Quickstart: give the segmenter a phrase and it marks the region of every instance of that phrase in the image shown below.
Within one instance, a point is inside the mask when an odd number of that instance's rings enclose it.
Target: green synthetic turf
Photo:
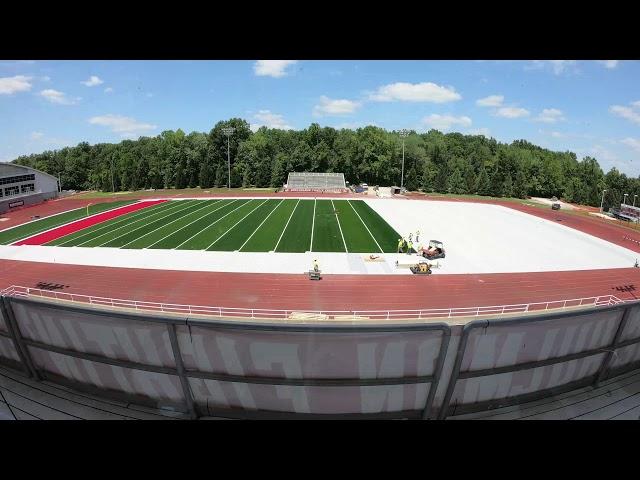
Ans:
[[[345,246],[333,205],[330,200],[318,200],[315,211],[315,222],[314,226],[312,251],[325,252],[345,252]]]
[[[148,225],[157,221],[164,221],[165,218],[178,214],[187,208],[194,205],[194,201],[180,201],[178,207],[173,209],[164,211],[159,215],[152,215],[145,217],[142,221],[132,224],[130,228],[114,229],[113,231],[109,231],[96,234],[86,239],[82,239],[76,246],[88,247],[103,246],[107,246],[106,244],[124,237],[125,236],[131,237],[132,236],[136,237],[142,234],[139,229],[143,228]]]
[[[353,253],[381,253],[376,240],[384,252],[395,252],[399,234],[381,217],[364,202],[358,200],[262,199],[182,200],[170,201],[119,217],[66,236],[49,243],[49,245],[90,247],[95,246],[134,249],[144,248],[197,250],[266,252],[270,251],[300,253],[309,252],[313,230],[312,252],[344,252],[346,243],[347,251]],[[118,202],[118,206],[131,202]]]
[[[311,240],[311,235],[313,219],[314,204],[314,200],[300,200],[285,230],[275,251],[278,252],[304,252],[309,251]]]
[[[344,200],[334,200],[335,211],[339,212],[337,216],[341,226],[348,252],[353,253],[381,253],[381,250],[367,230],[360,219],[356,214],[348,201]]]
[[[223,235],[228,230],[260,204],[262,200],[253,199],[245,202],[233,209],[182,246],[176,248],[184,250],[203,250],[207,249]]]
[[[257,252],[273,251],[294,209],[299,201],[295,199],[286,199],[281,202],[274,210],[266,222],[265,221],[249,240],[244,247],[240,251]]]
[[[246,217],[243,221],[228,232],[217,242],[209,250],[224,251],[234,251],[239,249],[258,227],[262,222],[280,202],[280,200],[270,199],[265,201],[254,211]]]
[[[135,240],[142,238],[146,238],[147,234],[151,234],[159,228],[178,220],[192,212],[198,210],[206,205],[206,201],[194,201],[191,203],[185,201],[186,206],[154,220],[150,222],[146,222],[142,225],[127,233],[119,235],[115,238],[105,243],[101,246],[113,248],[114,247],[122,248]]]
[[[71,211],[33,221],[4,231],[0,232],[0,244],[9,244],[52,228],[72,222],[87,217],[87,207],[71,210]],[[106,202],[89,206],[89,216],[136,202],[133,200],[126,201]]]
[[[177,232],[179,234],[183,232],[192,223],[205,216],[218,208],[218,204],[219,200],[215,201],[205,201],[200,204],[198,208],[192,210],[185,214],[181,214],[179,217],[168,222],[164,222],[159,226],[131,241],[121,248],[132,249],[147,248],[152,245]]]
[[[46,245],[53,246],[74,246],[104,233],[118,229],[122,233],[128,231],[124,229],[133,229],[136,222],[141,221],[154,215],[160,215],[160,213],[169,209],[177,208],[176,202],[164,202],[133,212],[118,217],[95,225],[46,243]]]
[[[185,244],[191,239],[220,219],[225,215],[249,200],[223,200],[216,204],[214,209],[190,225],[181,230],[177,230],[169,236],[163,239],[159,242],[149,247],[155,249],[171,249],[178,248]]]
[[[401,237],[382,217],[363,201],[348,201],[354,208],[360,216],[385,253],[393,253],[397,252],[397,240]]]

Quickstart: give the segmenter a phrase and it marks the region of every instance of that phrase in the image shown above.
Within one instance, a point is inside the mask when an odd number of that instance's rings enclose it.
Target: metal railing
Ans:
[[[528,313],[571,308],[609,306],[624,302],[613,295],[509,305],[444,308],[413,310],[380,310],[334,311],[326,310],[320,311],[296,309],[281,310],[277,309],[242,308],[164,303],[86,295],[13,285],[1,291],[0,295],[19,297],[35,297],[117,308],[131,309],[142,311],[250,319],[316,320],[414,320],[490,316]]]

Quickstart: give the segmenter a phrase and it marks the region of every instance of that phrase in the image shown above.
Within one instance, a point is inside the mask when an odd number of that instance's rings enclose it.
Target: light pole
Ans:
[[[626,198],[629,194],[628,193],[624,193],[623,200],[623,205],[626,205]]]
[[[602,195],[602,197],[600,209],[600,213],[603,213],[603,203],[605,194],[607,191],[608,190],[604,189]]]
[[[110,159],[111,167],[111,178],[112,188],[112,192],[115,192],[114,180],[113,157],[112,155]]]
[[[222,129],[223,133],[227,136],[228,144],[228,187],[230,190],[230,136],[235,132],[235,128],[231,127],[226,127]]]
[[[633,205],[631,206],[635,207],[635,205],[636,197],[639,195],[634,194],[633,201]]]
[[[405,150],[405,138],[409,135],[409,131],[405,129],[403,129],[399,131],[399,135],[402,139],[402,158],[401,179],[401,192],[403,188],[404,172]]]

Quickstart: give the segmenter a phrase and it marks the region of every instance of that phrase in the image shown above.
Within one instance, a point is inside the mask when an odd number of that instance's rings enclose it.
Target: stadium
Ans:
[[[3,268],[0,320],[0,384],[8,394],[0,405],[19,418],[397,418],[419,419],[616,417],[637,419],[636,377],[640,359],[640,303],[636,298],[640,233],[619,223],[538,203],[400,193],[400,189],[368,187],[361,194],[348,187],[344,174],[291,172],[281,192],[236,191],[192,196],[180,192],[86,199],[76,196],[58,199],[55,181],[38,190],[7,187],[11,198],[0,224],[0,262]],[[50,178],[41,172],[0,172],[8,184]]]

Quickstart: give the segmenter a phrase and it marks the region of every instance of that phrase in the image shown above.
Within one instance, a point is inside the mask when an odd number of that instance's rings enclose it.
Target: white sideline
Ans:
[[[242,251],[242,249],[249,241],[260,228],[273,213],[276,209],[277,210],[284,200],[282,198],[281,200],[276,206],[269,214],[252,233],[242,245],[238,250],[238,251]]]
[[[276,252],[279,244],[288,226],[288,225],[300,202],[299,198],[298,201],[295,206],[291,213],[289,218],[283,229],[283,230],[275,246],[273,251]]]
[[[312,226],[311,235],[310,246],[309,251],[312,252],[313,250],[313,241],[314,231],[315,219],[315,215],[317,200],[318,199],[314,198],[314,207],[312,217]]]
[[[129,223],[126,224],[113,230],[110,230],[104,233],[94,237],[93,236],[87,240],[76,245],[73,247],[78,247],[83,245],[91,241],[102,237],[110,233],[114,232],[131,225],[136,223],[147,219],[152,218],[158,214],[163,214],[170,210],[173,210],[174,206],[173,206],[163,209],[159,212],[155,212],[148,216],[144,217],[129,224]],[[178,206],[176,211],[182,211],[181,210]],[[163,216],[159,219],[164,218]]]
[[[95,245],[96,247],[100,247],[116,240],[136,231],[142,228],[151,223],[158,221],[185,210],[186,210],[197,203],[191,203],[183,208],[178,209],[161,217],[155,219],[151,222],[146,223],[132,230],[128,231],[123,234],[116,237],[108,240],[99,245]],[[87,243],[92,240],[87,241],[82,243]],[[99,236],[107,235],[105,234]],[[161,212],[165,213],[166,211]],[[79,246],[83,244],[77,245]]]
[[[227,203],[223,204],[225,205],[219,207],[203,215],[174,231],[164,237],[144,248],[150,248],[155,245],[168,238],[178,232],[202,219],[224,207]],[[217,205],[221,200],[212,202],[209,206],[213,205]]]
[[[253,209],[246,215],[243,217],[231,227],[210,244],[205,250],[207,250],[210,248],[222,238],[229,232],[235,228],[236,226],[242,222],[250,215],[256,210],[266,203],[267,200],[264,200],[263,202]]]
[[[346,243],[341,227],[340,221],[337,214],[333,200],[331,200],[332,205],[334,212],[334,216],[335,214],[339,227],[339,228],[343,242],[345,248],[345,252],[348,253],[349,253]]]
[[[96,224],[99,228],[70,239],[55,246],[62,246],[86,236],[91,236],[94,234],[106,229],[112,232],[133,224],[155,215],[178,207],[177,205],[171,206],[169,202],[164,202],[166,203],[157,204],[142,210],[129,217],[123,218],[112,224],[104,224],[106,225]],[[160,212],[154,211],[149,214],[149,210],[155,207],[162,207],[165,206],[168,208],[161,208]],[[140,216],[144,217],[133,222],[128,222],[132,219]],[[122,223],[126,224],[115,229],[111,228]],[[92,238],[98,238],[97,236]],[[88,227],[89,229],[93,227]]]
[[[249,204],[251,200],[248,202],[244,203],[227,213],[217,220],[203,228],[195,234],[177,246],[172,249],[177,251],[177,249],[191,240],[201,233],[217,223],[223,219],[243,206]],[[234,204],[237,199],[227,204],[228,205]]]
[[[385,253],[381,247],[377,241],[377,240],[359,214],[355,209],[351,203],[348,199],[347,202],[351,207],[352,209],[356,214],[374,241],[380,250],[381,253]]]
[[[122,248],[143,238],[152,233],[176,222],[182,220],[187,217],[194,213],[209,207],[211,206],[206,203],[202,206],[192,211],[185,215],[185,217],[181,217],[154,229],[151,231],[146,233],[123,245],[117,248]]]

